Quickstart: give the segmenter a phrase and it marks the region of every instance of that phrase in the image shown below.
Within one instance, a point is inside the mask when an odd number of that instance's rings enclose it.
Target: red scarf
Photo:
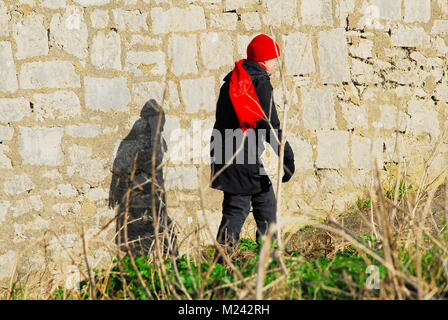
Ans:
[[[239,60],[241,61],[236,62],[231,76],[229,90],[229,94],[236,114],[243,132],[250,128],[255,128],[257,122],[263,118],[264,112],[262,109],[251,79],[249,75],[242,65],[245,59]]]

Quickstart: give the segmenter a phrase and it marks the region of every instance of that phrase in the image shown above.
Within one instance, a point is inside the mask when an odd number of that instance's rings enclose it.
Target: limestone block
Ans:
[[[48,47],[48,43],[47,32],[43,24],[43,15],[32,13],[25,19],[14,24],[12,33],[17,45],[17,50],[15,55],[17,59],[22,59],[34,56],[47,55],[49,50]]]
[[[215,77],[205,77],[207,78],[192,79],[180,80],[182,98],[185,105],[185,109],[187,113],[195,113],[201,110],[204,110],[210,112],[214,111],[216,108],[215,85]]]
[[[257,0],[224,0],[225,2],[225,11],[231,11],[239,9],[248,8],[253,7],[251,6],[257,5]]]
[[[439,34],[444,35],[448,34],[448,20],[435,20],[431,32],[433,34]]]
[[[98,110],[106,112],[110,110],[121,111],[127,110],[127,106],[131,99],[130,91],[127,85],[127,81],[125,77],[111,78],[102,78],[84,77],[85,95],[85,102],[87,107],[93,110]]]
[[[0,92],[15,92],[18,88],[17,78],[16,73],[16,69],[13,58],[12,53],[11,43],[8,41],[0,41]]]
[[[43,2],[42,0],[41,6],[44,7],[51,9],[55,9],[64,8],[66,7],[66,0],[44,0]]]
[[[13,217],[17,217],[21,216],[26,213],[28,213],[34,211],[38,211],[42,210],[43,206],[43,203],[40,196],[38,195],[33,195],[35,196],[30,196],[24,199],[18,201],[9,209],[12,211]]]
[[[202,30],[206,30],[206,25],[205,16],[203,8],[199,6],[192,5],[185,8],[172,8],[165,11],[159,7],[152,8],[151,11],[152,33],[156,34],[175,32],[189,32]],[[182,20],[178,18],[182,16]]]
[[[78,195],[78,192],[73,185],[69,184],[58,184],[56,187],[48,190],[43,191],[49,195],[55,197],[74,197]]]
[[[0,256],[0,279],[1,281],[10,280],[13,275],[13,273],[15,270],[17,254],[17,252],[12,250],[8,250],[5,254],[1,255]]]
[[[334,108],[334,101],[333,90],[330,88],[301,88],[303,113],[303,123],[304,127],[311,130],[328,129],[336,128],[336,114]]]
[[[185,74],[198,74],[197,59],[198,59],[197,54],[196,35],[183,36],[181,35],[173,34],[170,39],[169,46],[169,57],[171,61],[171,71],[177,76]]]
[[[321,78],[324,82],[331,83],[337,83],[347,81],[349,81],[350,77],[348,61],[347,59],[348,53],[347,45],[345,35],[345,30],[341,28],[337,28],[332,30],[319,32],[318,37],[318,52],[320,71]]]
[[[198,188],[198,175],[196,167],[183,167],[179,166],[177,167],[164,167],[165,187],[166,190],[194,190]]]
[[[92,138],[97,136],[101,134],[101,129],[98,125],[85,123],[83,124],[65,126],[65,133],[73,137],[82,138]]]
[[[231,12],[229,13],[225,13],[213,14],[215,13],[210,14],[209,23],[209,27],[227,30],[236,30],[237,20],[238,22],[238,15],[235,13]]]
[[[316,71],[315,66],[312,50],[312,46],[311,37],[305,34],[299,32],[292,34],[283,36],[284,48],[284,55],[286,70],[286,75],[296,75],[313,73]]]
[[[2,223],[6,220],[8,212],[8,210],[10,206],[10,202],[8,201],[0,201],[0,223]]]
[[[336,5],[335,10],[336,16],[339,21],[339,26],[345,28],[347,25],[347,18],[350,14],[354,12],[355,6],[355,1],[353,0],[341,0],[336,2]]]
[[[426,23],[430,20],[431,14],[431,0],[404,0],[404,21],[408,23],[417,22],[422,22]]]
[[[9,26],[10,16],[7,11],[7,7],[5,5],[3,1],[0,1],[0,36],[8,36],[9,34]]]
[[[229,35],[223,33],[209,32],[210,33],[201,34],[200,39],[200,47],[202,59],[204,64],[207,69],[217,69],[224,66],[232,66],[234,62],[233,55],[233,42]]]
[[[5,98],[0,100],[0,123],[8,123],[12,122],[19,121],[31,112],[30,107],[29,101],[23,98]]]
[[[374,44],[373,41],[365,39],[360,39],[358,44],[357,45],[353,45],[349,47],[349,51],[352,56],[357,57],[364,59],[371,58],[372,56],[372,49]]]
[[[51,166],[57,166],[62,164],[64,160],[64,153],[62,152],[61,141],[64,134],[64,128],[27,127],[20,126],[19,129],[19,152],[25,164]]]
[[[90,6],[101,6],[109,3],[111,1],[109,0],[72,0],[75,2],[85,7]]]
[[[159,105],[162,105],[163,94],[164,90],[164,86],[159,82],[153,81],[143,82],[133,85],[132,92],[133,100],[140,108],[144,106],[144,104],[150,100],[154,99]],[[165,105],[168,101],[164,101]]]
[[[0,141],[9,141],[12,139],[14,132],[14,127],[8,126],[0,126]]]
[[[332,5],[332,0],[301,0],[301,11],[302,23],[306,25],[320,26],[324,25],[329,26],[333,26]]]
[[[343,116],[347,123],[347,129],[351,130],[357,128],[368,129],[368,113],[366,108],[364,105],[358,106],[352,103],[341,103],[341,107]]]
[[[401,0],[368,0],[364,3],[378,9],[379,19],[394,20],[400,20],[401,18]]]
[[[90,16],[92,27],[98,29],[102,29],[106,27],[108,25],[109,21],[109,14],[107,10],[95,9],[91,14]]]
[[[88,191],[87,196],[90,201],[94,202],[108,199],[109,195],[103,188],[93,188]]]
[[[9,195],[17,195],[22,193],[26,191],[30,191],[34,189],[35,187],[34,183],[31,180],[26,174],[19,174],[21,175],[17,175],[12,179],[4,183],[4,191]]]
[[[19,79],[21,88],[26,89],[58,88],[80,88],[80,77],[75,71],[74,65],[70,62],[66,61],[42,61],[40,62],[31,62],[22,64]]]
[[[325,130],[317,132],[317,138],[318,142],[317,147],[317,155],[316,164],[317,168],[324,168],[333,169],[346,168],[348,167],[349,153],[349,148],[348,144],[349,136],[348,132],[342,131],[338,131]]]
[[[351,140],[352,144],[352,159],[353,167],[357,169],[365,169],[369,170],[373,168],[375,163],[375,159],[378,159],[381,168],[382,158],[382,145],[381,140],[377,140],[372,144],[372,139],[354,135],[353,135]]]
[[[133,72],[137,76],[143,76],[149,74],[158,76],[166,74],[166,66],[165,61],[166,57],[164,52],[160,51],[128,51],[127,56],[125,62],[125,71],[129,71]]]
[[[241,14],[241,20],[243,23],[246,29],[247,30],[251,31],[252,30],[259,30],[261,27],[261,21],[258,12],[249,12]]]
[[[0,145],[0,168],[9,169],[13,168],[12,167],[11,159],[6,155],[5,156],[4,152],[9,152],[9,147],[5,145]]]
[[[438,113],[427,103],[422,100],[411,100],[408,104],[408,114],[411,115],[407,125],[408,131],[411,136],[417,137],[421,135],[429,135],[431,138],[431,140],[435,139],[439,136],[440,132],[439,122],[438,117]]]
[[[80,102],[78,96],[74,92],[70,91],[65,91],[61,90],[50,94],[44,94],[38,93],[34,94],[32,100],[34,107],[34,112],[38,120],[43,121],[46,119],[68,119],[77,116],[81,114],[81,109]]]
[[[309,142],[301,138],[298,134],[292,133],[288,133],[287,139],[291,146],[294,152],[295,167],[297,172],[305,171],[313,169],[313,151],[312,147]]]
[[[87,26],[84,19],[84,14],[83,10],[75,6],[68,6],[65,12],[62,16],[58,13],[53,16],[50,23],[50,45],[58,47],[79,58],[83,58],[87,57],[88,53],[87,49],[88,45],[88,33]]]
[[[276,0],[262,0],[261,2],[266,9],[267,13],[263,17],[263,21],[267,26],[271,25],[277,27],[283,24],[291,26],[298,26],[298,19],[297,12],[298,12],[296,0],[284,0],[280,1]]]
[[[114,69],[121,70],[121,54],[120,35],[113,31],[106,33],[100,31],[92,38],[91,53],[91,61],[92,65],[99,67],[101,69],[106,69],[110,68]]]
[[[148,26],[147,22],[148,12],[142,13],[138,10],[129,10],[116,9],[112,10],[114,21],[115,27],[120,31],[128,30],[130,32],[140,32],[148,30]]]
[[[391,38],[393,45],[397,47],[422,47],[429,44],[430,40],[429,36],[422,27],[421,27],[399,25],[393,29],[392,28],[392,33]]]
[[[53,205],[52,209],[53,209],[54,212],[62,216],[65,216],[69,214],[77,214],[80,212],[81,208],[80,204],[77,202],[73,203],[62,203]]]
[[[167,104],[163,107],[168,108],[175,108],[179,106],[180,104],[178,88],[176,83],[172,81],[169,81],[168,86],[169,97],[168,98],[168,104]]]
[[[382,125],[385,129],[392,130],[405,131],[407,122],[407,118],[406,114],[395,106],[391,105],[380,105],[380,109],[381,115],[380,120]]]

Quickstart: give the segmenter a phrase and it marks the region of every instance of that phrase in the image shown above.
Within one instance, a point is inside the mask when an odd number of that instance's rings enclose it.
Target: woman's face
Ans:
[[[265,66],[265,67],[267,71],[271,72],[274,67],[276,66],[276,59],[270,59],[272,60],[268,60],[261,63]]]

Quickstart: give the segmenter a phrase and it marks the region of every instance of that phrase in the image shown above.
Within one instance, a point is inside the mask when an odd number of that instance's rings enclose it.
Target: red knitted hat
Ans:
[[[254,61],[265,61],[270,60],[276,58],[280,55],[280,50],[278,44],[272,39],[268,36],[264,34],[260,34],[253,39],[249,44],[247,48],[247,59]]]

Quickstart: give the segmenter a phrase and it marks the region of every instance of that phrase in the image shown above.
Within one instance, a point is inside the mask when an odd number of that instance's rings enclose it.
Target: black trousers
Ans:
[[[236,247],[239,240],[242,227],[249,213],[251,204],[252,204],[254,218],[256,222],[257,228],[256,236],[257,240],[268,232],[270,225],[276,222],[276,200],[272,185],[270,185],[268,190],[253,194],[243,195],[245,194],[235,194],[224,192],[223,209],[223,215],[221,223],[218,230],[217,240],[219,244],[226,245],[232,253]]]

